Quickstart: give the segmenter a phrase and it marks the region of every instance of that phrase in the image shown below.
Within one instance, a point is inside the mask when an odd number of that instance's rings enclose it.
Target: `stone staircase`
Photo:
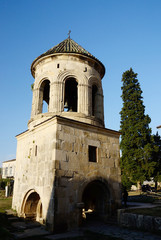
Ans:
[[[15,212],[11,210],[7,210],[6,213],[6,215],[8,219],[8,223],[7,230],[11,233],[12,237],[11,239],[19,239],[31,237],[38,236],[48,236],[49,234],[49,232],[45,230],[45,227],[39,223],[34,221],[28,220],[23,219],[25,218],[20,218],[16,216]]]

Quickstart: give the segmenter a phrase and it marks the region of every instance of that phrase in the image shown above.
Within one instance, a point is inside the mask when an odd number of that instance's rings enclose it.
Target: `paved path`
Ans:
[[[91,226],[90,225],[87,229],[92,231],[95,232],[102,233],[100,234],[108,235],[124,239],[125,240],[143,240],[141,239],[148,240],[161,240],[161,236],[145,232],[129,230],[129,229],[118,227],[120,226],[109,225],[96,223]]]
[[[159,235],[153,234],[148,232],[144,232],[135,230],[131,230],[126,228],[119,227],[118,225],[108,224],[106,224],[98,222],[95,222],[88,224],[85,226],[79,229],[79,230],[61,234],[51,235],[46,237],[46,239],[53,240],[64,239],[62,238],[68,237],[83,236],[83,232],[86,230],[93,231],[91,232],[96,232],[102,234],[120,238],[124,240],[161,240],[161,234]],[[150,208],[155,207],[161,205],[159,204],[144,203],[128,202],[128,203],[128,208]]]
[[[60,240],[64,238],[66,239],[68,237],[73,238],[77,236],[83,236],[83,232],[86,230],[87,230],[105,235],[107,235],[123,239],[124,240],[161,240],[161,236],[149,233],[142,232],[121,228],[117,226],[108,225],[106,224],[94,223],[92,224],[87,226],[83,228],[80,228],[79,230],[61,234],[57,234],[44,237],[49,240]]]
[[[13,235],[17,238],[15,239],[20,239],[24,237],[27,237],[32,236],[34,240],[34,236],[39,235],[43,236],[47,240],[60,240],[64,238],[73,238],[79,236],[84,236],[84,232],[87,230],[98,233],[115,237],[120,238],[124,240],[161,240],[161,233],[159,237],[159,235],[153,234],[151,233],[131,230],[124,228],[117,226],[119,225],[107,224],[99,222],[86,223],[86,225],[74,231],[69,232],[60,234],[55,234],[51,235],[41,226],[42,227],[35,225],[38,223],[27,223],[21,222],[21,223],[17,221],[15,222],[13,218],[11,216],[12,222],[12,226],[23,231],[22,233],[18,231],[18,232]],[[133,208],[139,207],[137,208],[143,207],[147,208],[157,206],[153,204],[129,203],[128,203],[128,207],[130,208],[135,207]]]

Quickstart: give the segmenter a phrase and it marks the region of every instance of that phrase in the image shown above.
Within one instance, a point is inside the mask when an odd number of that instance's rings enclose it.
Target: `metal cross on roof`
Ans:
[[[71,31],[70,29],[68,33],[68,37],[70,40],[70,35]]]

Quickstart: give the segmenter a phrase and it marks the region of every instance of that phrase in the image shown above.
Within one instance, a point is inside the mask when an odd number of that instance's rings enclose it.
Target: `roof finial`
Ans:
[[[70,40],[70,35],[71,31],[70,29],[68,33],[68,37]]]

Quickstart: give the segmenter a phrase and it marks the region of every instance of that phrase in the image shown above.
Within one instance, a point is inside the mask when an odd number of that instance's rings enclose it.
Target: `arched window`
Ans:
[[[64,103],[64,111],[68,111],[77,112],[77,86],[78,84],[74,78],[70,78],[66,80],[65,84],[65,88]]]
[[[96,116],[97,110],[97,103],[98,105],[97,100],[98,89],[96,85],[93,85],[92,88],[92,115],[95,116]]]
[[[41,85],[40,90],[40,112],[43,113],[48,112],[49,105],[50,95],[50,81],[48,80],[44,80]]]

